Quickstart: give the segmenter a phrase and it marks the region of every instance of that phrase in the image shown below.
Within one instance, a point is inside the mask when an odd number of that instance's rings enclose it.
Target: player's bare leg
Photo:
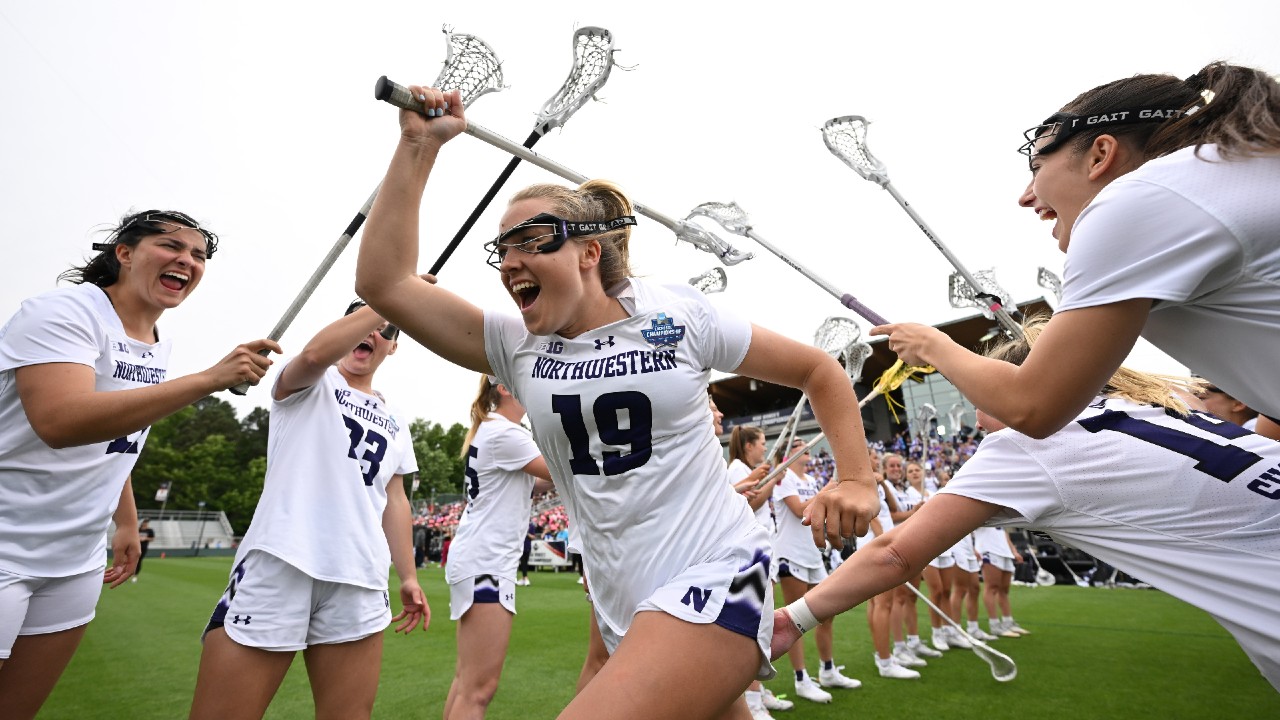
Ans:
[[[230,638],[222,628],[216,628],[206,633],[189,720],[255,720],[262,717],[284,678],[294,657],[294,652],[268,651],[239,644]]]
[[[0,664],[0,696],[3,700],[1,714],[4,718],[25,719],[34,717],[50,694],[75,652],[87,628],[87,624],[59,632],[17,637],[8,660]]]
[[[371,716],[378,685],[383,647],[383,633],[378,632],[361,639],[342,643],[312,645],[303,652],[314,700],[317,720],[354,720]]]

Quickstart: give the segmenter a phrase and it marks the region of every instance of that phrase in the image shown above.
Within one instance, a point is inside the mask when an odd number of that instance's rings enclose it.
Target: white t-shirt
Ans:
[[[1056,312],[1140,298],[1156,300],[1141,336],[1252,408],[1273,417],[1280,417],[1280,382],[1276,378],[1273,359],[1280,358],[1280,201],[1280,155],[1222,162],[1214,145],[1207,145],[1197,158],[1193,147],[1148,162],[1106,186],[1077,218],[1066,258],[1062,300]]]
[[[809,475],[798,475],[789,468],[774,489],[774,498],[776,505],[776,528],[773,539],[774,554],[777,559],[785,558],[793,564],[809,568],[822,568],[821,550],[814,543],[811,529],[801,523],[801,519],[787,506],[786,499],[790,497],[797,497],[801,503],[807,502],[815,496],[819,489],[815,480]]]
[[[1047,532],[1059,542],[1075,547],[1210,613],[1229,630],[1271,683],[1280,689],[1280,624],[1276,620],[1275,602],[1280,595],[1280,444],[1207,415],[1193,414],[1186,419],[1172,417],[1159,408],[1113,399],[1097,400],[1064,429],[1040,441],[1007,428],[987,436],[975,454],[940,493],[955,494],[1003,506],[988,524],[1024,527]]]
[[[772,533],[775,528],[775,523],[773,506],[774,492],[776,492],[776,483],[769,497],[757,508],[753,512],[758,524]],[[728,464],[727,475],[730,485],[733,486],[742,481],[750,475],[753,470],[740,459],[736,458]]]
[[[0,570],[35,577],[65,577],[95,570],[105,565],[106,533],[123,488],[145,442],[149,428],[112,441],[52,450],[31,429],[17,391],[15,369],[49,363],[73,363],[94,368],[96,391],[117,391],[157,384],[166,380],[170,348],[168,339],[150,345],[128,337],[105,291],[87,283],[51,291],[27,300],[0,332]]]
[[[556,335],[532,336],[519,318],[491,312],[485,314],[485,347],[491,367],[527,410],[537,444],[554,477],[572,523],[578,523],[595,609],[615,633],[624,634],[639,603],[681,572],[754,530],[754,521],[745,500],[729,486],[722,451],[712,425],[706,390],[712,369],[734,371],[747,353],[751,332],[748,322],[716,309],[701,293],[689,286],[662,286],[631,278],[613,293],[632,316],[569,339]]]
[[[530,432],[520,425],[496,413],[490,413],[487,420],[480,424],[468,450],[464,491],[468,499],[450,548],[445,580],[452,584],[477,575],[490,574],[515,580],[529,521],[535,477],[523,472],[523,468],[540,455]]]
[[[408,423],[378,395],[370,395],[350,387],[336,366],[329,367],[315,384],[271,405],[265,485],[252,520],[237,553],[236,563],[252,549],[272,554],[315,579],[385,591],[391,558],[381,519],[387,503],[387,486],[394,476],[417,471]]]

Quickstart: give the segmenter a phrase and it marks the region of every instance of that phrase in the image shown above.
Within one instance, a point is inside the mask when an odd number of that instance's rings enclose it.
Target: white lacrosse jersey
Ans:
[[[722,451],[714,430],[706,393],[711,370],[733,371],[745,357],[752,332],[748,322],[714,307],[699,291],[687,285],[665,286],[632,279],[611,291],[631,316],[570,339],[558,335],[532,336],[518,317],[485,312],[485,343],[490,366],[526,409],[538,445],[555,478],[571,522],[577,524],[595,609],[615,633],[624,634],[638,605],[675,576],[754,531],[754,520],[744,499],[730,487]]]
[[[776,528],[773,538],[775,558],[786,558],[793,564],[808,568],[822,568],[821,549],[815,545],[810,527],[802,524],[800,516],[795,515],[785,502],[786,498],[795,497],[803,504],[815,496],[819,489],[815,480],[807,474],[799,475],[789,468],[775,488],[774,495],[776,514]]]
[[[236,562],[255,549],[275,556],[315,579],[385,591],[391,558],[381,519],[387,503],[387,486],[393,477],[418,470],[407,421],[378,395],[370,395],[350,387],[336,366],[331,366],[313,386],[299,391],[282,400],[273,400],[270,414],[266,479],[252,522],[239,547]]]
[[[1280,358],[1280,208],[1280,155],[1222,162],[1213,144],[1200,149],[1186,148],[1147,163],[1106,186],[1077,218],[1066,257],[1063,297],[1056,312],[1146,297],[1156,301],[1141,335],[1156,346],[1257,411],[1280,418],[1280,384],[1274,371],[1274,358]]]
[[[775,522],[772,502],[775,495],[771,493],[760,506],[753,511],[757,522],[764,528],[772,533],[775,528]],[[750,475],[753,470],[740,459],[736,458],[728,464],[727,475],[730,485],[733,486],[742,481]],[[772,491],[776,493],[776,483]]]
[[[1280,689],[1280,624],[1276,620],[1275,602],[1280,595],[1280,444],[1205,414],[1193,413],[1184,419],[1171,416],[1162,409],[1121,400],[1099,398],[1062,430],[1040,441],[1007,428],[987,436],[977,452],[940,493],[951,493],[1003,506],[988,524],[1024,527],[1047,532],[1058,542],[1075,547],[1212,614],[1233,635],[1271,683]]]
[[[541,455],[530,432],[520,425],[496,413],[490,413],[487,420],[481,423],[468,449],[464,485],[467,501],[450,548],[445,580],[452,584],[474,576],[488,574],[515,580],[529,521],[535,477],[524,472],[523,468]]]
[[[17,391],[15,369],[49,363],[74,363],[94,368],[96,392],[126,390],[164,382],[167,376],[170,346],[167,340],[149,344],[128,337],[106,293],[96,285],[86,283],[45,293],[25,301],[0,332],[0,570],[35,577],[66,577],[102,568],[106,560],[106,533],[126,481],[146,440],[149,427],[110,441],[53,450],[31,429]]]
[[[1005,531],[1000,527],[980,527],[973,531],[974,545],[979,554],[1013,559],[1014,555],[1010,549]]]

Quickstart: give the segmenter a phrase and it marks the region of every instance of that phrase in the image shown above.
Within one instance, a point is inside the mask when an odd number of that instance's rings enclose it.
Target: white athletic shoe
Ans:
[[[774,719],[767,709],[762,706],[752,706],[748,705],[752,720],[774,720]]]
[[[951,646],[947,632],[949,628],[944,627],[935,629],[932,634],[931,640],[931,644],[934,649],[944,652],[949,650]]]
[[[1032,633],[1018,625],[1016,621],[1012,621],[1005,626],[1006,630],[1013,632],[1019,635],[1027,635]]]
[[[821,669],[818,678],[818,682],[822,687],[833,688],[855,689],[861,687],[862,683],[858,680],[844,676],[840,671],[845,667],[843,666],[837,666],[830,669]]]
[[[953,647],[961,649],[970,649],[973,645],[955,628],[949,626],[943,629],[946,631],[946,641]]]
[[[880,676],[885,678],[896,679],[917,679],[921,676],[919,672],[902,666],[891,656],[891,661],[889,665],[880,665],[877,661],[877,668]]]
[[[912,653],[918,657],[927,658],[941,658],[943,653],[930,647],[922,642],[918,642],[914,643],[908,642],[908,648]]]
[[[797,696],[817,703],[830,703],[833,695],[821,689],[810,677],[802,681],[796,681],[795,685],[795,689]]]
[[[988,633],[979,628],[978,629],[969,631],[969,634],[976,639],[985,642],[991,642],[1000,639],[996,636]]]
[[[926,667],[928,662],[918,657],[907,648],[895,648],[892,654],[893,659],[902,666],[907,667]]]
[[[761,692],[762,704],[765,709],[769,710],[784,711],[792,709],[795,705],[792,701],[776,697],[768,688],[762,686]]]
[[[1019,638],[1021,635],[1008,629],[1008,627],[1001,621],[989,622],[991,634],[1004,638]]]

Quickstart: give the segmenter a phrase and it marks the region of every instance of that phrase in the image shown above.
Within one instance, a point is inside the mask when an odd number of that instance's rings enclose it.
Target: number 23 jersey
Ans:
[[[400,415],[387,406],[383,398],[352,389],[334,365],[313,385],[271,405],[266,480],[254,517],[237,553],[237,564],[252,548],[270,553],[316,579],[385,591],[391,555],[381,523],[387,500],[386,487],[394,476],[417,471],[409,428]]]
[[[526,408],[536,439],[563,498],[572,523],[579,527],[584,560],[591,578],[594,605],[615,631],[626,632],[637,605],[680,572],[702,561],[708,552],[733,543],[756,526],[746,502],[730,487],[722,451],[713,429],[706,391],[712,368],[731,372],[743,361],[750,343],[751,325],[739,318],[719,311],[692,287],[659,285],[632,279],[612,292],[632,316],[571,338],[530,335],[520,319],[494,313],[485,314],[485,343],[490,365]]]

